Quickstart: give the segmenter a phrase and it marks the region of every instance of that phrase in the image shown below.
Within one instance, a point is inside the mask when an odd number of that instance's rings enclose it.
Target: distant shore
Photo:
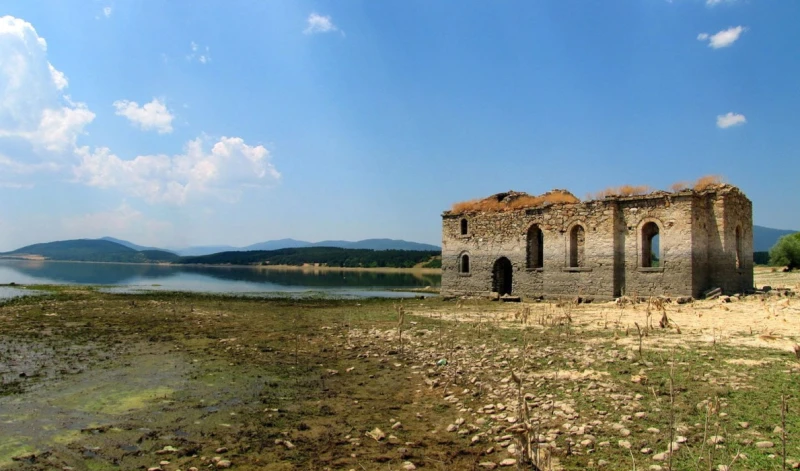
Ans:
[[[37,257],[0,257],[0,260],[36,262],[69,263],[104,264],[125,265],[134,265],[180,267],[226,268],[245,268],[263,270],[290,271],[302,271],[306,272],[323,271],[371,272],[427,274],[437,275],[441,274],[441,268],[434,268],[412,267],[408,268],[400,267],[344,267],[301,265],[266,265],[222,264],[190,264],[155,262],[121,262],[62,260],[54,260]]]
[[[371,272],[396,273],[433,274],[441,274],[441,268],[431,268],[413,267],[409,268],[393,267],[343,267],[321,266],[304,265],[300,266],[294,265],[245,265],[223,264],[170,264],[170,266],[180,266],[189,267],[194,266],[208,268],[249,268],[263,270],[288,271],[302,271],[306,272],[323,271]]]

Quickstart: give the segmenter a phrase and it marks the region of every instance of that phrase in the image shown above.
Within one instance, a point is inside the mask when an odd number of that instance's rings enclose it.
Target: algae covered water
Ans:
[[[0,284],[14,283],[23,285],[42,284],[94,285],[109,286],[116,290],[156,290],[269,295],[301,295],[316,294],[341,297],[398,297],[411,295],[396,290],[410,289],[439,288],[441,275],[412,272],[391,272],[322,270],[270,269],[243,267],[203,267],[164,265],[63,262],[16,260],[0,260]]]

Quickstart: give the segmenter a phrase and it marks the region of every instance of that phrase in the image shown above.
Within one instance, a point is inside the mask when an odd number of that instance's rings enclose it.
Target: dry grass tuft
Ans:
[[[623,185],[618,187],[609,187],[592,195],[592,199],[603,199],[612,196],[631,196],[647,194],[653,192],[652,188],[646,185]]]
[[[580,200],[569,192],[565,190],[555,190],[538,196],[533,196],[525,193],[511,192],[498,194],[482,199],[478,199],[455,203],[450,210],[454,213],[477,212],[498,212],[511,211],[541,206],[545,204],[578,203]]]
[[[678,182],[674,183],[670,186],[670,190],[673,192],[678,192],[686,190],[690,188],[691,184],[687,182],[683,181]]]
[[[708,175],[699,178],[694,184],[693,189],[696,191],[702,191],[710,187],[723,184],[724,182],[722,177],[717,175]]]

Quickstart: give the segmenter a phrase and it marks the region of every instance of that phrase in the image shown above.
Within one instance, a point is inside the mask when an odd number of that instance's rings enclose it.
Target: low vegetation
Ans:
[[[770,249],[769,256],[770,265],[785,267],[790,271],[800,267],[800,232],[788,235],[780,238],[774,246]]]
[[[511,304],[472,300],[270,300],[173,293],[128,295],[104,294],[83,287],[50,288],[55,294],[13,300],[0,305],[0,363],[4,364],[0,402],[0,464],[15,469],[253,469],[503,469],[577,470],[581,469],[788,470],[800,459],[800,415],[796,414],[800,384],[800,304],[777,289],[768,294],[678,305],[660,299],[584,304],[552,302]],[[798,283],[798,278],[764,269],[767,276],[780,275],[783,283]]]

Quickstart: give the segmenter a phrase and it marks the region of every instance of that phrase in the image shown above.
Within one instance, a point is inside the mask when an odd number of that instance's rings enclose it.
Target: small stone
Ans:
[[[514,466],[516,463],[516,459],[510,458],[508,458],[503,460],[498,464],[501,466],[505,466],[503,467],[510,466]]]
[[[411,471],[416,470],[416,466],[411,462],[409,461],[405,461],[402,465],[402,469],[409,471]]]
[[[659,465],[650,465],[648,469],[650,470],[648,471],[662,471],[663,469],[663,467]]]
[[[725,441],[724,437],[715,435],[716,436],[711,436],[708,440],[709,445],[710,444],[721,444],[725,442]]]
[[[622,448],[629,449],[631,448],[631,444],[630,441],[626,440],[621,440],[618,442],[618,446]]]
[[[284,445],[286,449],[291,450],[295,448],[295,445],[290,442],[291,441],[285,440],[284,440],[282,444]]]
[[[647,432],[651,433],[656,434],[660,433],[660,430],[657,428],[651,427],[647,429]]]
[[[215,453],[220,454],[224,454],[224,453],[228,452],[228,448],[226,447],[220,447],[215,450]]]
[[[603,467],[607,466],[609,462],[607,460],[601,459],[597,461],[598,468],[599,467]]]
[[[755,447],[762,449],[768,448],[772,448],[774,447],[774,443],[770,441],[760,441],[755,443]]]
[[[385,438],[385,434],[384,433],[380,428],[377,427],[370,432],[366,432],[366,435],[372,438],[377,441],[380,441]]]
[[[626,428],[624,428],[619,431],[620,436],[625,437],[627,437],[631,435],[631,431]]]
[[[227,460],[221,460],[217,462],[215,466],[219,469],[223,469],[230,468],[232,465],[231,461]]]
[[[451,424],[447,426],[446,431],[449,432],[453,432],[457,430],[458,428],[455,424]]]
[[[398,421],[393,424],[391,428],[395,430],[402,428],[402,423]]]
[[[493,462],[489,461],[484,461],[486,462],[479,462],[478,466],[485,469],[492,470],[496,468],[497,464]]]
[[[663,452],[661,453],[660,453],[653,455],[652,459],[655,461],[665,461],[667,458],[669,454],[667,452]]]
[[[739,422],[738,424],[741,428],[745,429],[749,428],[749,422]]]
[[[773,430],[773,434],[778,435],[782,434],[784,430],[783,429],[782,427],[778,426],[776,426]]]
[[[652,454],[653,450],[650,448],[643,448],[639,451],[643,454]]]

